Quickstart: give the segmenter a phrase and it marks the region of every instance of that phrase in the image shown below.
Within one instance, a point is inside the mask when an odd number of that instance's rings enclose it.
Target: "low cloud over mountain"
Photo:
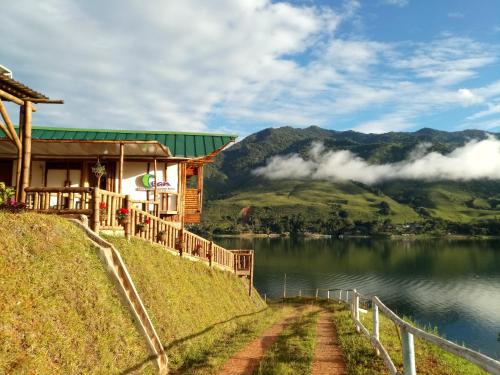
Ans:
[[[266,165],[253,170],[253,174],[271,179],[301,179],[332,180],[336,181],[349,180],[372,184],[392,179],[459,180],[463,181],[477,179],[500,179],[500,141],[492,136],[483,140],[473,140],[447,154],[443,154],[429,150],[431,143],[421,143],[410,155],[407,159],[399,162],[380,164],[372,164],[348,150],[326,150],[322,142],[313,142],[309,151],[309,157],[305,158],[295,153],[283,156],[274,156],[269,159]]]

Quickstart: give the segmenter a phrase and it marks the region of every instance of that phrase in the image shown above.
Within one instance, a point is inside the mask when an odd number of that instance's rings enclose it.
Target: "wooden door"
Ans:
[[[185,223],[199,223],[201,220],[201,197],[200,168],[197,166],[187,166],[186,171],[186,190],[185,194],[184,207]]]

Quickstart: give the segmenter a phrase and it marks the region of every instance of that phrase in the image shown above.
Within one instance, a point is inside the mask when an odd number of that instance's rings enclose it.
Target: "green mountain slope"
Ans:
[[[306,158],[311,145],[315,141],[321,141],[327,150],[349,150],[371,163],[392,163],[405,160],[417,146],[424,143],[429,144],[429,151],[448,153],[474,139],[483,140],[491,134],[477,129],[457,132],[445,132],[426,128],[412,133],[365,134],[351,131],[340,132],[313,127],[302,129],[283,127],[275,129],[266,129],[251,135],[219,155],[214,164],[207,168],[204,222],[207,229],[221,228],[243,230],[240,211],[244,208],[252,208],[253,218],[268,220],[272,216],[274,221],[300,214],[305,223],[332,218],[332,212],[342,212],[342,217],[354,221],[389,221],[393,224],[416,223],[432,219],[465,223],[500,217],[500,206],[497,207],[497,199],[500,195],[500,183],[496,181],[415,181],[393,180],[370,186],[355,182],[310,181],[298,180],[270,180],[254,175],[252,171],[265,164],[272,156],[296,153]],[[249,227],[255,228],[260,226],[253,221]]]

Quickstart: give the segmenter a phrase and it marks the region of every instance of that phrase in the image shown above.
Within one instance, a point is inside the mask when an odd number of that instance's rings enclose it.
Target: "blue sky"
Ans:
[[[221,132],[235,133],[243,136],[267,127],[288,125],[298,127],[315,125],[338,130],[352,129],[365,132],[410,131],[425,127],[449,130],[473,128],[500,131],[500,3],[496,0],[407,0],[285,1],[249,0],[117,1],[20,0],[2,5],[1,35],[5,35],[0,52],[0,63],[13,70],[15,78],[54,98],[64,98],[66,105],[41,105],[33,120],[36,124],[73,127]]]

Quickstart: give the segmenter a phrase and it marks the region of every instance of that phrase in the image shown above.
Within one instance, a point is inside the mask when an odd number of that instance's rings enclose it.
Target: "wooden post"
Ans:
[[[252,294],[253,287],[254,269],[254,255],[253,251],[252,251],[249,257],[250,265],[249,264],[250,272],[250,279],[249,292],[249,296],[253,295]]]
[[[209,266],[212,267],[213,255],[213,241],[210,241],[209,246],[208,256],[209,262]]]
[[[373,331],[372,335],[375,340],[379,341],[379,316],[378,305],[374,302],[376,301],[372,300],[373,318]],[[379,349],[377,348],[375,350],[378,357],[380,354]]]
[[[347,290],[346,293],[346,298],[345,302],[348,303],[349,303],[349,290]]]
[[[283,293],[283,298],[285,301],[286,297],[286,274],[285,272],[284,277]]]
[[[315,297],[316,301],[318,299],[318,295],[319,291],[320,290],[316,289]]]
[[[299,290],[299,298],[303,297],[302,296],[302,292],[300,288]]]
[[[413,334],[409,333],[403,326],[400,328],[402,344],[403,357],[403,361],[404,375],[416,375],[415,355],[414,348],[414,343]]]
[[[119,177],[118,186],[118,191],[121,195],[122,194],[123,188],[123,178],[124,158],[124,144],[122,143],[120,143],[120,151],[119,168],[119,172],[118,179]]]
[[[29,185],[30,174],[31,160],[31,145],[32,123],[32,103],[26,100],[24,108],[25,108],[24,115],[24,131],[22,145],[23,152],[22,153],[22,179],[20,195],[20,201],[25,202],[26,198],[26,194],[25,190]]]
[[[125,224],[124,228],[125,234],[125,238],[128,240],[130,240],[131,234],[130,236],[131,230],[131,219],[129,216],[129,219],[127,223]],[[131,199],[130,195],[126,195],[123,202],[124,206],[129,212],[130,214],[131,203]]]
[[[157,187],[157,181],[158,183],[157,176],[157,160],[158,159],[154,158],[154,177],[155,181],[154,190],[154,202],[157,202],[158,198]]]
[[[328,290],[327,293],[327,300],[331,299],[330,298],[330,290]]]
[[[340,290],[339,293],[339,303],[343,302],[342,301],[342,290]]]
[[[360,328],[357,322],[359,322],[359,296],[356,290],[353,290],[353,299],[354,313],[354,317],[356,321],[356,331],[359,332],[360,332]]]
[[[264,300],[267,304],[267,295],[268,294],[264,293]]]
[[[99,212],[100,202],[100,189],[97,187],[93,189],[92,194],[92,203],[93,201],[92,209],[93,209],[92,213],[91,228],[94,232],[98,233],[100,228],[100,216]]]

